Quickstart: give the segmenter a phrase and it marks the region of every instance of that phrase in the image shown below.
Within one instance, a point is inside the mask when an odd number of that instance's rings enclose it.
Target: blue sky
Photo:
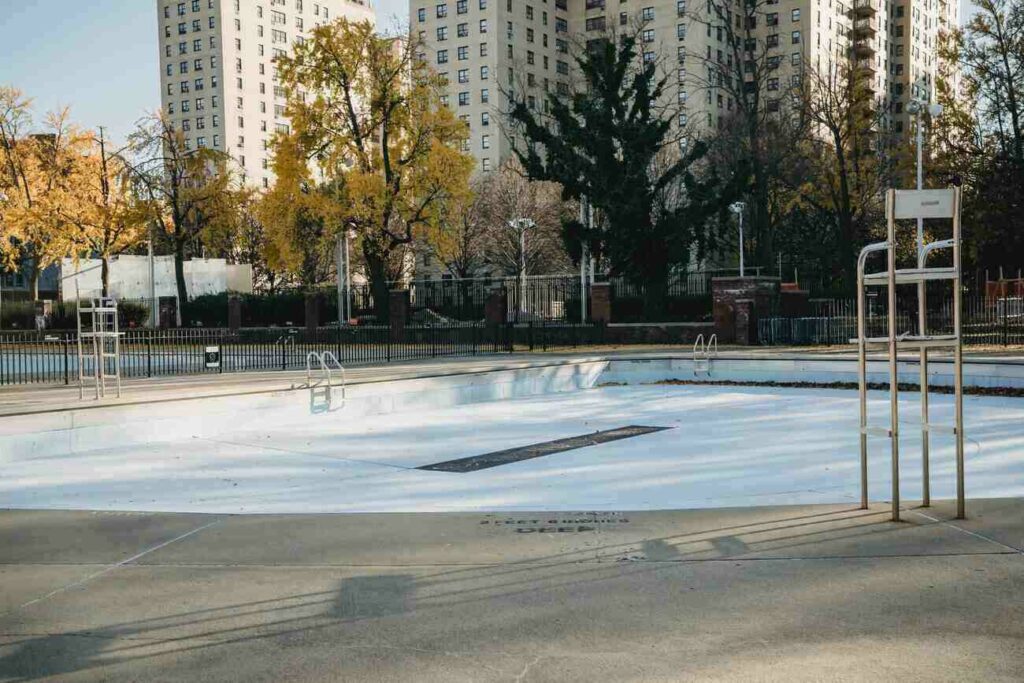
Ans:
[[[72,118],[83,127],[106,126],[115,140],[122,140],[137,120],[160,105],[156,5],[153,0],[42,0],[38,2],[0,0],[0,84],[15,86],[33,99],[38,119],[47,111],[63,106],[71,107]],[[395,15],[405,18],[409,0],[383,0],[375,3],[379,26],[393,27]]]
[[[0,0],[0,84],[14,85],[33,98],[39,116],[60,106],[71,106],[73,119],[85,127],[106,126],[115,140],[122,140],[137,119],[159,107],[159,79],[156,4],[153,0],[45,0],[38,2]],[[396,17],[404,21],[408,6],[408,0],[379,0],[375,3],[379,27],[389,28],[395,25]]]

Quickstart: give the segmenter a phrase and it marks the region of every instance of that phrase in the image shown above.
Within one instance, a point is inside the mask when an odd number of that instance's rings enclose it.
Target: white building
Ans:
[[[148,256],[120,255],[111,260],[109,275],[109,294],[119,299],[150,299],[153,291],[157,297],[177,297],[177,292],[173,256],[156,256],[153,260],[153,286],[151,290],[149,260]],[[187,291],[190,297],[227,292],[252,293],[252,266],[248,264],[232,264],[223,259],[190,259],[183,263]],[[102,290],[101,263],[99,259],[81,259],[77,264],[71,259],[63,259],[60,266],[61,294],[63,300],[74,300],[78,291],[83,296],[95,296]]]
[[[276,78],[273,57],[286,53],[291,45],[302,42],[314,27],[343,16],[353,21],[374,21],[374,12],[366,0],[190,0],[185,2],[157,0],[162,102],[163,110],[184,134],[187,147],[211,147],[228,153],[237,161],[249,184],[266,188],[273,182],[270,143],[275,130],[287,130],[284,92]]]
[[[856,67],[868,75],[876,98],[888,114],[883,124],[897,135],[909,135],[911,128],[904,106],[914,94],[911,86],[921,78],[926,85],[921,95],[934,101],[936,89],[938,31],[959,26],[959,6],[952,0],[715,0],[725,16],[720,20],[707,0],[543,0],[410,0],[410,26],[425,44],[420,55],[448,79],[447,103],[472,128],[469,148],[483,172],[494,168],[513,151],[503,132],[503,116],[509,105],[500,94],[501,89],[525,93],[535,106],[542,108],[545,92],[567,92],[576,75],[571,50],[616,33],[637,31],[643,59],[656,59],[671,79],[666,97],[679,108],[677,125],[699,134],[723,125],[736,104],[728,91],[712,85],[717,73],[736,73],[724,21],[731,21],[735,32],[744,35],[745,7],[754,6],[751,32],[757,57],[768,61],[770,72],[764,83],[764,107],[782,107],[785,92],[809,66],[826,73],[829,64],[852,59]]]

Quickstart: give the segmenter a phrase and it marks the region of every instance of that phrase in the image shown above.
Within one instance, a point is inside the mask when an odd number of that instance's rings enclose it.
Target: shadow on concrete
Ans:
[[[376,620],[399,619],[390,626],[429,610],[449,609],[470,603],[542,596],[547,608],[560,609],[560,601],[570,599],[568,592],[623,577],[661,571],[680,562],[737,560],[768,547],[773,551],[829,542],[841,542],[884,534],[900,534],[941,521],[895,524],[886,520],[888,512],[841,510],[707,529],[631,542],[599,545],[585,551],[553,554],[509,564],[483,565],[444,570],[421,576],[405,573],[376,573],[342,579],[335,590],[307,592],[124,622],[99,628],[34,636],[2,645],[14,650],[0,657],[0,671],[7,681],[30,681],[155,658],[220,648],[241,643],[302,637],[346,624]],[[641,550],[645,561],[624,565],[616,555]],[[761,534],[772,536],[760,541],[749,537]],[[699,547],[686,547],[699,538]],[[782,563],[779,573],[787,571]]]

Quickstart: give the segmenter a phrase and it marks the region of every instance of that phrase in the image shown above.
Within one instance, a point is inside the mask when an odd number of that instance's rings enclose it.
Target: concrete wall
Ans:
[[[184,262],[187,292],[191,297],[232,291],[252,293],[252,269],[250,264],[230,264],[224,259],[191,259]],[[110,264],[110,293],[116,297],[126,299],[147,299],[151,297],[148,256],[121,255]],[[75,298],[76,282],[83,295],[100,291],[102,283],[100,261],[95,259],[82,259],[77,265],[70,259],[64,259],[61,266],[62,277],[76,272],[81,273],[63,281],[63,299],[70,300]],[[155,292],[157,297],[176,296],[176,287],[173,256],[158,256],[154,258]]]

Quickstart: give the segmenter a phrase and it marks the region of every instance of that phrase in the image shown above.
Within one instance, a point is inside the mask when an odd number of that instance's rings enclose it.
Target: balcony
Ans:
[[[878,26],[877,20],[873,17],[857,18],[853,23],[851,30],[852,37],[856,40],[873,37],[877,34]]]
[[[874,56],[876,52],[874,45],[874,41],[871,39],[862,39],[854,42],[852,46],[852,50],[855,57],[859,59],[866,59]]]
[[[878,0],[853,0],[853,2],[847,11],[847,14],[852,17],[867,17],[875,15],[877,11]]]
[[[863,76],[869,76],[873,78],[876,72],[875,59],[858,59],[854,64],[854,69],[857,74]]]

